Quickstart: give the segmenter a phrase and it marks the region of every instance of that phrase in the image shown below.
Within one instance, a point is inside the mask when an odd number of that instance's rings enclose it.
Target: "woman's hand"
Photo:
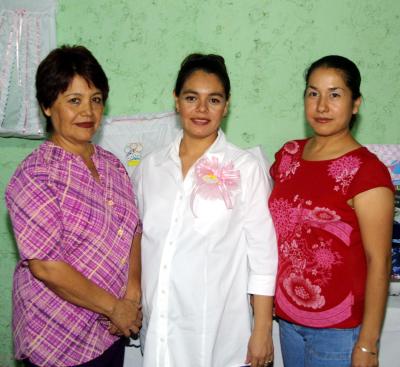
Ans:
[[[87,309],[104,316],[108,319],[126,336],[131,335],[131,330],[137,333],[139,329],[137,318],[140,307],[139,303],[127,298],[118,299],[112,294],[103,289],[85,277],[70,265],[61,261],[45,260],[29,260],[29,268],[33,275],[42,282],[61,298],[73,304]]]
[[[377,367],[379,364],[378,358],[378,354],[375,354],[375,355],[365,351],[363,351],[356,345],[353,350],[352,357],[352,362],[351,367]]]
[[[141,305],[135,301],[131,301],[135,303],[136,307],[136,317],[133,323],[132,327],[129,328],[130,332],[130,336],[133,332],[133,334],[137,334],[139,331],[141,327],[142,323],[142,316]],[[111,334],[120,336],[125,335],[122,330],[117,327],[115,323],[111,323],[108,330]]]
[[[110,334],[130,336],[131,332],[138,333],[142,323],[141,300],[141,233],[136,233],[133,239],[130,256],[130,262],[127,288],[123,300],[131,302],[136,306],[132,324],[128,325],[129,334],[127,335],[121,327],[109,317],[109,318],[112,323],[109,328]]]
[[[141,325],[141,308],[140,304],[136,303],[135,301],[124,298],[116,301],[115,305],[112,310],[108,317],[111,322],[111,325],[109,331],[113,334],[122,334],[128,338],[132,333],[138,333]]]
[[[254,330],[250,338],[248,345],[248,350],[246,359],[245,363],[250,363],[252,367],[264,367],[268,363],[273,361],[273,350],[272,333],[259,331]]]
[[[273,296],[254,295],[251,298],[254,317],[254,324],[251,336],[249,340],[247,356],[245,363],[249,364],[253,367],[263,367],[268,365],[273,359],[272,325],[272,320]]]

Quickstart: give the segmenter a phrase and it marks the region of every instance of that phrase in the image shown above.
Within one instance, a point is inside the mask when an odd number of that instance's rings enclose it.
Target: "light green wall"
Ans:
[[[304,136],[302,108],[303,71],[310,62],[324,55],[336,53],[348,56],[358,64],[363,76],[362,90],[365,96],[361,123],[356,136],[364,143],[395,143],[394,130],[400,110],[398,100],[400,96],[400,3],[396,0],[291,0],[211,0],[157,0],[150,1],[126,0],[115,1],[103,0],[87,1],[75,0],[60,1],[58,43],[85,43],[100,60],[110,78],[111,90],[109,114],[121,114],[169,110],[173,108],[171,95],[176,74],[180,63],[184,56],[193,51],[220,53],[225,57],[232,80],[232,106],[227,127],[228,136],[240,146],[262,144],[269,156],[287,139]]]
[[[193,51],[220,53],[225,57],[232,81],[231,111],[225,129],[230,139],[241,146],[262,145],[270,159],[283,142],[289,139],[303,137],[306,132],[302,109],[303,71],[310,62],[327,54],[342,54],[352,59],[359,65],[363,78],[362,89],[364,96],[360,122],[355,135],[363,143],[399,143],[400,87],[400,2],[396,0],[216,0],[139,0],[59,0],[59,10],[57,18],[57,31],[58,43],[83,44],[90,48],[102,64],[110,80],[111,92],[107,110],[111,115],[159,112],[173,109],[172,90],[179,64],[185,55]],[[0,313],[0,366],[11,366],[10,299],[12,272],[17,256],[7,220],[4,205],[0,205],[0,274],[1,284]],[[34,141],[0,138],[0,195],[4,195],[4,187],[19,161],[39,143]]]

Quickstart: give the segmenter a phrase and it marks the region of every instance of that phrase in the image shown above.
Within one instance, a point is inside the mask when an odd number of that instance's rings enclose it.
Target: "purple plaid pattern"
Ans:
[[[97,146],[92,158],[100,177],[100,183],[95,181],[81,158],[66,151],[50,142],[45,142],[22,162],[11,179],[6,191],[6,200],[21,258],[15,269],[13,295],[13,329],[16,359],[28,358],[35,364],[43,366],[70,366],[84,363],[97,357],[115,342],[116,337],[109,334],[98,314],[71,304],[58,297],[41,282],[33,277],[27,265],[27,259],[42,259],[61,260],[69,264],[95,283],[118,297],[122,297],[126,289],[131,242],[139,220],[130,180],[122,164],[110,153]]]

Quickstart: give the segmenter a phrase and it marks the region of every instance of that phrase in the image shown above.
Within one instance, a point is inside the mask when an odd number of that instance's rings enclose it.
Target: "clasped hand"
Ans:
[[[129,337],[132,333],[137,334],[140,329],[142,321],[142,317],[141,306],[139,303],[129,299],[124,299],[118,299],[109,317],[111,324],[109,328],[109,333],[116,335],[123,335]]]

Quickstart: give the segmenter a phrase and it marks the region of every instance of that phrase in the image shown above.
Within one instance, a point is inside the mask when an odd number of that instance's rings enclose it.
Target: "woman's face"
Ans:
[[[197,70],[189,76],[183,85],[180,93],[178,96],[174,94],[177,111],[180,115],[182,127],[185,135],[193,138],[202,139],[210,138],[215,139],[222,120],[228,110],[228,101],[225,95],[223,86],[217,75],[200,70]]]
[[[60,93],[52,106],[44,110],[45,114],[51,118],[54,130],[52,137],[62,144],[80,144],[89,142],[98,128],[100,124],[104,108],[102,92],[77,74],[72,80],[66,91]]]
[[[349,125],[353,114],[358,112],[361,101],[361,97],[353,100],[351,91],[346,85],[341,72],[337,69],[321,67],[313,71],[309,78],[305,94],[304,101],[306,119],[316,135],[323,136],[333,136],[349,133]]]

